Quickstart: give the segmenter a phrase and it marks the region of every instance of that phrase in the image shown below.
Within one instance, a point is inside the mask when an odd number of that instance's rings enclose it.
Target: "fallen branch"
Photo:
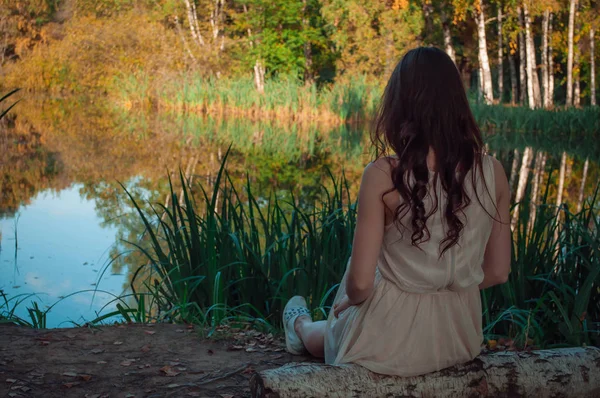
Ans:
[[[600,397],[600,349],[593,347],[521,352],[499,352],[482,355],[468,363],[418,377],[402,377],[377,375],[357,365],[332,366],[310,363],[292,363],[279,368],[263,371],[254,375],[250,382],[252,397],[269,398],[304,397],[369,397],[392,396],[415,397],[522,397]]]

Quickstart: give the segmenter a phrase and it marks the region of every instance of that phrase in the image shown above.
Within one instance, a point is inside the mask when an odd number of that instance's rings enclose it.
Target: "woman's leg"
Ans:
[[[299,316],[294,323],[294,328],[297,334],[302,341],[305,347],[312,356],[320,358],[324,357],[324,338],[327,321],[321,321],[313,322],[308,316]]]

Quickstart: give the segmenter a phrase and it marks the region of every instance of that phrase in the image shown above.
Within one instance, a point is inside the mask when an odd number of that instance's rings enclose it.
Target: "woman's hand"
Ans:
[[[337,319],[338,318],[340,313],[352,306],[349,299],[347,295],[344,295],[340,302],[334,305],[333,310],[334,308],[334,315]]]

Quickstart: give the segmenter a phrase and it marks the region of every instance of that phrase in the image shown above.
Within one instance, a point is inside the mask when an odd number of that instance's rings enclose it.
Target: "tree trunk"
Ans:
[[[195,18],[193,9],[190,0],[184,0],[186,8],[189,27],[192,37],[197,44],[203,47],[205,43],[201,34],[199,31],[196,31],[197,24],[194,23]]]
[[[255,84],[256,88],[259,93],[264,93],[265,73],[265,69],[260,60],[258,59],[257,59],[254,66],[254,76]]]
[[[537,77],[537,73],[535,69],[535,51],[533,47],[533,41],[531,35],[530,19],[526,1],[523,1],[523,15],[525,26],[526,55],[526,67],[527,83],[528,103],[530,108],[533,109],[537,106],[535,94],[535,88],[534,73]]]
[[[500,3],[498,5],[497,17],[498,31],[498,88],[499,102],[502,103],[503,97],[503,48],[502,25],[502,17],[503,19],[502,11],[502,7]]]
[[[595,31],[593,27],[590,30],[590,104],[594,107],[596,104],[596,93],[595,70]]]
[[[566,170],[567,156],[566,151],[562,153],[560,168],[558,185],[557,192],[557,199],[556,203],[557,207],[561,205],[562,203],[563,194],[565,178]]]
[[[429,45],[434,44],[430,41],[434,30],[433,25],[433,7],[431,3],[426,1],[422,1],[422,11],[425,23],[423,34],[423,40],[424,44]]]
[[[456,64],[455,53],[452,42],[451,27],[451,23],[444,8],[445,4],[444,4],[440,12],[442,21],[443,35],[445,51]]]
[[[589,165],[589,159],[586,158],[586,159],[584,163],[583,172],[579,193],[577,209],[577,212],[580,212],[582,210],[584,199],[585,186],[586,182]]]
[[[546,108],[549,106],[549,100],[548,69],[548,25],[550,12],[547,8],[544,12],[542,24],[542,75],[543,97],[543,107]]]
[[[553,57],[552,34],[552,27],[553,15],[551,12],[549,16],[548,27],[548,87],[548,105],[549,107],[553,106],[554,92],[554,66]]]
[[[197,16],[197,12],[195,2],[196,1],[192,0],[191,3],[192,13],[194,28],[198,37],[198,41],[201,47],[202,46],[204,45],[204,40],[201,33],[198,22]]]
[[[509,181],[509,185],[511,193],[511,197],[514,186],[515,180],[517,174],[517,170],[520,157],[520,153],[518,149],[515,149],[513,155],[513,159],[512,163],[510,176]]]
[[[567,83],[566,106],[573,106],[573,47],[574,27],[575,11],[577,0],[570,0],[569,16],[568,25],[568,44],[567,67]]]
[[[377,375],[358,365],[331,366],[317,363],[291,363],[278,368],[262,371],[254,375],[250,382],[251,396],[256,398],[319,397],[381,397],[385,396],[455,398],[468,397],[527,397],[546,398],[560,396],[594,397],[600,395],[600,367],[596,365],[600,360],[600,349],[593,347],[580,348],[567,348],[526,352],[501,352],[481,355],[470,362],[425,375],[412,377],[402,377]]]
[[[513,215],[511,223],[511,229],[514,230],[518,220],[520,202],[523,200],[528,179],[530,170],[530,164],[533,157],[533,151],[531,147],[526,147],[523,154],[519,176],[516,194],[515,194]]]
[[[483,0],[478,0],[479,9],[476,16],[477,24],[478,42],[480,66],[482,73],[482,78],[481,76],[483,94],[486,104],[493,104],[493,90],[490,66],[487,50],[487,46],[485,28],[485,16],[483,6]]]
[[[523,106],[527,100],[526,98],[527,88],[527,65],[525,45],[525,40],[523,32],[524,28],[522,13],[520,7],[517,7],[518,18],[520,27],[518,35],[519,49],[519,68],[520,76],[519,101]]]
[[[511,83],[511,102],[513,105],[517,103],[518,94],[517,89],[518,91],[518,87],[516,69],[514,55],[510,54],[509,53],[508,60],[509,58],[509,63]]]
[[[305,40],[303,48],[305,61],[304,80],[305,85],[312,85],[314,81],[313,67],[312,48],[310,41],[309,42],[305,36],[304,40]],[[302,18],[303,29],[306,30],[310,27],[310,22],[307,7],[307,0],[303,0],[303,20]]]
[[[212,30],[213,42],[217,42],[220,35],[222,20],[223,22],[224,0],[215,0],[213,9],[210,16],[210,22]]]

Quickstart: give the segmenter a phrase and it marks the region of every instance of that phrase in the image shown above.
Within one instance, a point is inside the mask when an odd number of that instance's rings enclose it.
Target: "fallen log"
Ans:
[[[402,377],[377,375],[357,365],[330,366],[318,363],[291,363],[278,368],[263,371],[254,375],[250,382],[252,397],[261,398],[316,397],[440,397],[600,397],[600,349],[593,347],[520,352],[509,351],[483,354],[470,362],[418,377]]]

